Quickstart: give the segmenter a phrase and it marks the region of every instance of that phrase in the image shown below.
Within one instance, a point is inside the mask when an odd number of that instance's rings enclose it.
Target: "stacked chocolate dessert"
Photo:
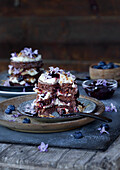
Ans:
[[[12,86],[33,86],[37,81],[39,77],[43,71],[42,66],[43,66],[43,62],[40,54],[38,54],[38,50],[36,50],[32,51],[32,48],[25,48],[19,53],[12,53],[11,55],[12,57],[10,58],[11,62],[9,66],[9,68],[8,72],[10,76],[9,77],[9,84]]]
[[[67,114],[72,112],[76,112],[78,111],[77,106],[77,100],[76,100],[79,95],[77,86],[75,83],[75,76],[70,73],[71,72],[66,72],[61,69],[57,68],[59,67],[53,68],[54,67],[49,67],[49,71],[44,71],[46,72],[42,73],[38,80],[38,84],[33,90],[37,92],[37,96],[35,101],[34,102],[36,112],[39,117],[52,117],[52,113],[56,111],[57,112],[62,116],[62,115]]]

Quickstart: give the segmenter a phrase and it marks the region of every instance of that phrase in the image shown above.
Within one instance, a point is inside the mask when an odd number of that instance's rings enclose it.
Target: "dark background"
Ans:
[[[98,62],[102,60],[110,62],[120,62],[120,0],[113,1],[115,0],[70,0],[36,0],[32,1],[26,0],[0,0],[0,70],[7,69],[7,65],[9,64],[10,53],[14,52],[18,52],[25,47],[31,47],[34,49],[38,49],[42,55],[44,60],[44,67],[47,68],[51,65],[61,67],[67,70],[88,71],[88,67],[92,64]]]

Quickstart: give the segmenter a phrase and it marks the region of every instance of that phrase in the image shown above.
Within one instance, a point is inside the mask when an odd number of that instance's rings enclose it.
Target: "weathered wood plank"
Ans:
[[[0,154],[12,145],[10,144],[0,144]]]
[[[64,169],[73,169],[80,170],[84,169],[85,163],[89,161],[96,152],[95,151],[91,152],[88,152],[84,150],[78,150],[74,149],[74,150],[72,149],[63,156],[58,163],[57,168]]]
[[[22,43],[27,45],[37,43],[35,44],[44,43],[64,43],[73,44],[77,43],[78,44],[99,43],[120,43],[120,33],[119,35],[120,25],[119,18],[115,18],[111,19],[107,18],[101,18],[97,19],[89,17],[86,19],[79,17],[36,17],[32,16],[30,17],[0,17],[0,26],[1,24],[0,31],[0,43],[9,43],[9,45],[17,43]]]
[[[106,169],[113,170],[111,169],[118,170],[120,167],[120,151],[119,153],[120,147],[120,136],[109,148],[108,150],[103,153],[104,152],[98,152],[91,160],[91,161],[86,164],[86,169],[89,170],[97,169],[99,166],[99,169],[104,169],[108,170]]]
[[[92,0],[87,1],[71,0],[70,1],[66,0],[62,1],[58,0],[51,0],[53,1],[46,0],[42,1],[36,0],[32,1],[22,0],[17,0],[8,1],[10,0],[5,0],[0,2],[0,15],[15,16],[13,15],[19,16],[23,15],[25,16],[29,15],[46,16],[83,16],[94,15],[93,10],[94,1]],[[102,0],[100,1],[96,1],[97,4],[99,8],[99,15],[120,15],[120,4],[119,0],[114,1],[112,0],[105,0],[107,1]]]
[[[45,167],[56,168],[57,163],[62,156],[63,155],[69,150],[67,149],[61,149],[49,148],[49,152],[45,153],[40,153],[37,148],[37,147],[21,145],[11,145],[11,147],[10,147],[1,153],[0,158],[0,163],[7,165],[8,164],[14,167],[16,164],[16,167],[17,169],[19,164],[19,167],[22,166],[26,165],[27,166],[30,168],[31,167],[37,167],[35,166]]]

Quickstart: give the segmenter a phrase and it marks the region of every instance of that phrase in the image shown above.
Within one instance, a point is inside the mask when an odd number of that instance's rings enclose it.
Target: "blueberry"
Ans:
[[[94,65],[93,68],[97,69],[99,67],[96,65]]]
[[[108,69],[108,66],[106,65],[100,67],[103,69]]]
[[[18,82],[25,80],[24,79],[22,75],[21,75],[17,78]]]
[[[114,68],[116,68],[120,67],[119,65],[115,65],[114,63]]]
[[[15,106],[13,105],[8,105],[8,107],[6,108],[13,110],[11,111],[15,111]]]
[[[104,127],[107,132],[109,129],[109,125],[107,124],[103,124],[99,127],[102,128]]]
[[[75,139],[79,139],[83,137],[82,133],[80,131],[76,131],[73,135]]]
[[[107,64],[108,69],[110,69],[114,68],[114,63],[111,62]]]
[[[12,112],[13,111],[9,108],[5,109],[5,111],[6,114],[11,114]]]
[[[31,123],[30,119],[28,118],[24,118],[23,121],[23,123]]]
[[[105,66],[107,64],[103,61],[100,61],[98,64],[98,66]]]
[[[96,69],[101,69],[101,66],[95,65],[92,67]]]
[[[64,114],[66,114],[66,110],[65,109],[61,109],[61,115]]]

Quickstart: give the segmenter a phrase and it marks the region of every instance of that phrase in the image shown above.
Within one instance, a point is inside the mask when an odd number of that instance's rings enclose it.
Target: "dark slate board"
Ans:
[[[74,148],[94,150],[98,150],[105,151],[113,142],[119,135],[120,133],[120,107],[119,109],[120,103],[120,88],[118,88],[114,95],[111,99],[107,100],[103,100],[103,103],[106,105],[110,105],[110,103],[113,103],[116,107],[117,105],[118,112],[105,112],[103,115],[108,117],[112,119],[113,120],[112,123],[109,123],[110,128],[109,133],[110,134],[105,134],[105,133],[101,135],[99,131],[97,130],[103,122],[99,121],[95,121],[87,125],[75,130],[63,132],[56,133],[40,134],[29,133],[19,132],[13,131],[4,127],[0,126],[0,142],[3,143],[10,143],[23,144],[38,145],[42,142],[47,143],[50,145],[48,146],[57,147],[70,148]],[[74,139],[73,135],[76,130],[80,130],[82,133],[84,137],[80,139]],[[79,87],[80,93],[80,94],[85,95],[86,95],[84,91],[81,86]],[[4,98],[0,99],[3,100],[3,99]]]

